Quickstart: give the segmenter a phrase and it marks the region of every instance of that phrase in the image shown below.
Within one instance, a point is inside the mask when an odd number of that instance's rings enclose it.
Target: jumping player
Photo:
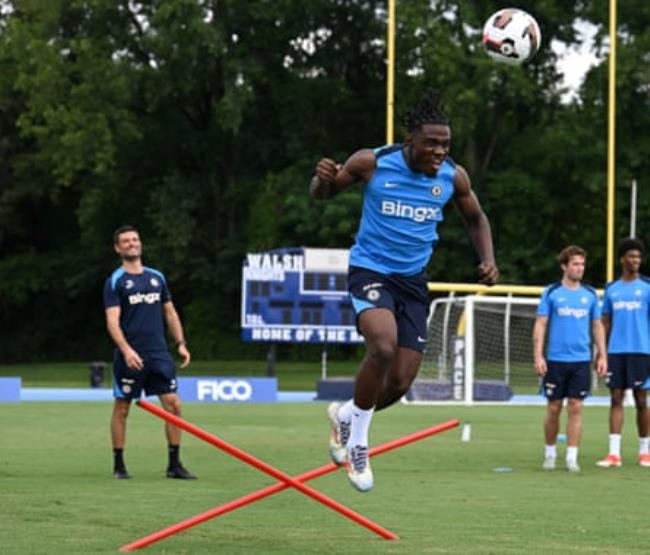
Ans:
[[[572,245],[562,250],[557,258],[563,273],[561,282],[550,285],[543,292],[538,309],[533,332],[533,350],[535,371],[542,379],[542,388],[547,400],[547,406],[544,424],[545,452],[543,467],[546,471],[555,469],[557,456],[556,443],[563,400],[568,397],[568,408],[566,468],[572,472],[579,472],[578,451],[582,428],[582,407],[584,398],[589,394],[592,353],[592,335],[597,348],[596,370],[599,375],[605,375],[607,366],[604,329],[601,320],[601,312],[596,290],[582,283],[585,268],[586,252],[580,246]],[[548,340],[546,358],[544,354],[544,344],[548,327]]]
[[[621,449],[621,434],[623,426],[623,405],[625,390],[630,387],[634,396],[639,444],[638,463],[644,467],[650,467],[648,410],[646,390],[643,388],[650,371],[650,279],[640,275],[640,267],[644,251],[643,242],[634,238],[628,238],[620,241],[617,248],[617,254],[621,267],[621,277],[606,286],[603,307],[603,320],[608,337],[608,365],[607,384],[610,389],[609,434],[609,454],[596,464],[601,467],[618,467],[622,466]]]
[[[122,265],[107,279],[104,289],[104,302],[108,332],[116,346],[113,365],[114,404],[111,421],[111,431],[114,459],[114,477],[118,479],[130,479],[123,456],[126,433],[126,422],[132,400],[140,398],[143,388],[147,395],[157,394],[164,408],[176,416],[181,415],[181,401],[176,392],[176,368],[168,349],[165,323],[176,343],[178,352],[182,360],[181,367],[186,367],[190,361],[190,355],[184,337],[181,323],[172,301],[165,277],[160,271],[143,266],[141,259],[142,247],[138,232],[133,226],[122,226],[114,232],[114,249],[122,260]],[[184,468],[179,459],[181,430],[166,422],[169,461],[166,473],[167,478],[186,479],[196,479],[194,475]]]
[[[494,257],[490,225],[472,189],[467,172],[449,158],[451,130],[440,99],[434,91],[429,91],[404,118],[406,133],[404,143],[356,151],[341,165],[326,157],[318,161],[309,194],[316,199],[329,199],[355,183],[364,183],[364,198],[360,226],[350,255],[348,285],[357,317],[357,325],[365,340],[366,352],[355,379],[354,398],[343,405],[334,402],[327,408],[331,427],[330,456],[338,465],[347,462],[349,482],[359,491],[369,491],[374,483],[368,455],[368,433],[373,411],[384,409],[396,402],[407,392],[418,371],[426,342],[428,305],[425,268],[438,241],[437,225],[443,220],[443,207],[452,199],[465,221],[480,261],[478,269],[481,283],[494,284],[499,276]]]

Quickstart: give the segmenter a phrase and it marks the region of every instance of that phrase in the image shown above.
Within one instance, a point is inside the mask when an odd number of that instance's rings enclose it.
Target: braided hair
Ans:
[[[437,91],[433,89],[429,89],[423,96],[418,103],[415,108],[407,111],[403,118],[403,125],[409,133],[419,129],[426,124],[449,125],[449,118],[444,112],[445,107],[441,97]]]

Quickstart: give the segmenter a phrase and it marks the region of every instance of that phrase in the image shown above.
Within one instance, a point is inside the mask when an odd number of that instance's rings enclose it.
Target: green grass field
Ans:
[[[371,437],[374,445],[456,417],[472,423],[472,441],[461,443],[458,428],[376,458],[374,463],[375,489],[366,495],[353,491],[342,471],[309,482],[316,488],[401,536],[399,541],[387,541],[295,491],[285,491],[164,540],[146,549],[148,553],[304,554],[309,553],[401,554],[406,553],[647,553],[647,498],[644,484],[650,472],[635,465],[636,444],[632,409],[628,409],[623,449],[625,467],[608,470],[595,467],[594,462],[605,453],[607,433],[607,409],[602,407],[586,407],[580,474],[541,471],[543,407],[417,407],[398,405],[375,416]],[[3,554],[116,553],[121,546],[177,522],[271,484],[275,481],[186,433],[181,454],[186,465],[201,478],[191,483],[164,479],[166,457],[161,420],[133,406],[130,420],[126,458],[133,480],[119,482],[111,478],[111,455],[108,430],[110,403],[24,403],[0,406],[3,439],[0,454],[0,549]],[[233,405],[186,404],[184,416],[190,421],[293,475],[327,463],[325,403],[303,404]],[[511,467],[512,472],[494,472],[499,467]]]

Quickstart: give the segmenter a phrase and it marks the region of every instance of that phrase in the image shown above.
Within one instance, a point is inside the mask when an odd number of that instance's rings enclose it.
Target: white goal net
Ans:
[[[532,349],[532,333],[539,297],[492,296],[470,295],[456,298],[452,293],[449,297],[435,299],[431,304],[428,328],[428,340],[419,374],[405,400],[413,402],[459,401],[470,404],[476,401],[506,401],[515,393],[534,394],[538,388],[538,381],[533,368]]]

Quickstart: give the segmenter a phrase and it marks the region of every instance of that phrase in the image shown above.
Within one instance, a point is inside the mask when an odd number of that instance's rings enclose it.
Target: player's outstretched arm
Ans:
[[[456,166],[456,171],[454,179],[454,201],[465,222],[476,251],[481,261],[478,268],[479,274],[479,282],[489,285],[496,283],[500,274],[495,259],[490,223],[472,189],[469,177],[465,169],[461,166]]]
[[[346,188],[361,181],[366,182],[371,178],[375,168],[376,159],[373,151],[369,149],[363,149],[356,152],[342,165],[329,158],[322,158],[316,165],[315,174],[310,183],[309,191],[311,198],[322,200],[330,199]]]

